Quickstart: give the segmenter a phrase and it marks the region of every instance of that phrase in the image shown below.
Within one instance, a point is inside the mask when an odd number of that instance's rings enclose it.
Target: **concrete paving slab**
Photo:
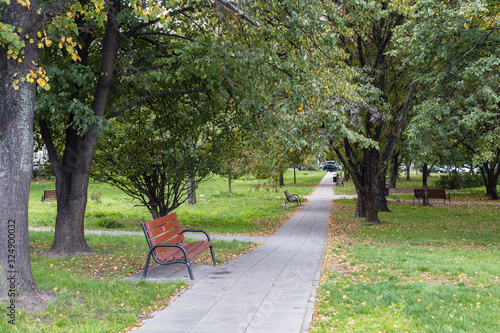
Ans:
[[[328,228],[328,220],[333,198],[333,179],[327,175],[318,186],[305,205],[295,214],[272,236],[264,240],[261,246],[232,261],[215,267],[195,265],[193,272],[196,280],[191,282],[191,287],[164,309],[156,313],[136,331],[143,332],[194,332],[198,333],[213,332],[281,332],[306,332],[312,317],[316,288],[318,284]],[[168,267],[170,266],[154,266],[148,273],[147,281],[160,281],[164,279],[180,278],[187,279],[187,269],[169,269],[172,273],[157,267]]]

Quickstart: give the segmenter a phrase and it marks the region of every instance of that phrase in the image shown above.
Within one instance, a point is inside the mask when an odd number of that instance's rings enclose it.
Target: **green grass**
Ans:
[[[139,323],[141,318],[145,318],[149,314],[164,307],[172,296],[181,288],[187,287],[184,282],[151,283],[143,281],[136,283],[123,279],[132,274],[143,270],[148,248],[142,235],[87,235],[86,239],[95,254],[86,256],[79,256],[60,258],[48,257],[43,254],[48,251],[53,240],[53,232],[36,232],[30,231],[30,250],[32,254],[32,271],[39,290],[54,290],[58,298],[43,312],[38,314],[19,312],[16,317],[15,326],[7,323],[5,316],[0,317],[0,332],[120,332]],[[256,246],[256,243],[214,241],[214,248],[217,260],[220,263],[234,258]],[[195,260],[200,263],[210,263],[210,254],[206,251]]]
[[[393,213],[381,213],[382,226],[366,226],[358,219],[353,218],[354,202],[349,200],[335,202],[331,222],[331,233],[324,262],[322,281],[318,291],[318,297],[312,332],[500,332],[500,229],[498,223],[499,207],[478,205],[439,205],[424,207],[408,204],[390,204]]]
[[[183,204],[175,210],[178,214],[182,224],[186,227],[201,228],[213,233],[260,235],[268,235],[274,232],[287,215],[295,210],[295,205],[283,206],[285,201],[283,191],[287,188],[290,192],[302,196],[310,194],[326,173],[322,171],[297,171],[296,183],[293,182],[293,170],[288,170],[285,174],[284,178],[286,186],[276,193],[274,188],[265,186],[265,182],[254,179],[245,180],[241,179],[232,181],[232,195],[229,194],[227,180],[221,177],[215,176],[201,184],[197,190],[197,205]],[[102,183],[91,182],[89,186],[88,201],[85,220],[85,229],[107,229],[141,231],[140,223],[153,219],[147,209],[117,189]],[[29,222],[31,227],[53,227],[55,223],[56,209],[56,201],[51,201],[40,202],[44,189],[55,189],[54,182],[33,182],[31,189],[29,207]],[[93,193],[99,200],[92,200]]]

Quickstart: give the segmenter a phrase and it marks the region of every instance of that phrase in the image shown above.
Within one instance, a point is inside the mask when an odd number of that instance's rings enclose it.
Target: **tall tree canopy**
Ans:
[[[497,185],[500,172],[500,91],[498,83],[500,79],[500,30],[499,15],[500,9],[496,1],[476,1],[463,2],[449,1],[430,1],[419,3],[412,14],[412,19],[401,28],[401,49],[396,54],[413,67],[415,77],[420,83],[419,99],[421,103],[409,129],[411,134],[424,133],[430,138],[441,137],[440,141],[448,140],[448,148],[456,147],[471,155],[475,165],[480,167],[487,191],[487,195],[494,199],[498,199]],[[443,155],[446,149],[434,147],[435,154]]]
[[[202,1],[161,2],[153,5],[148,1],[128,3],[117,0],[111,2],[99,2],[92,12],[87,11],[94,4],[83,1],[75,3],[67,8],[68,12],[44,30],[43,57],[54,87],[48,92],[41,92],[37,106],[37,119],[48,150],[51,166],[56,176],[57,205],[58,209],[54,242],[49,253],[57,255],[91,252],[84,238],[84,219],[89,177],[99,134],[107,121],[147,102],[173,95],[210,93],[216,85],[226,84],[227,91],[232,92],[231,82],[238,82],[245,79],[234,70],[241,58],[235,50],[248,49],[225,25],[233,29],[244,27],[246,20],[233,22],[235,17],[225,20],[226,6],[218,2]]]

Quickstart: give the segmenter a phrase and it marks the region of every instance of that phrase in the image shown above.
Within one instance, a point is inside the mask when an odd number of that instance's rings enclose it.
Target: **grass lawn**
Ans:
[[[334,202],[331,220],[331,230],[323,267],[322,279],[318,292],[312,332],[500,332],[500,227],[499,222],[500,206],[470,205],[437,205],[426,207],[410,204],[390,204],[391,213],[384,213],[380,216],[384,226],[365,226],[361,220],[352,217],[355,207],[353,199]]]
[[[142,281],[135,283],[123,279],[143,269],[148,248],[142,235],[86,235],[89,245],[95,251],[95,255],[58,258],[48,257],[43,253],[49,250],[53,240],[53,232],[36,232],[30,231],[30,251],[32,255],[32,271],[39,290],[54,290],[58,298],[43,312],[38,314],[19,312],[16,317],[14,326],[7,323],[7,316],[0,317],[0,332],[120,332],[139,323],[152,312],[165,307],[171,297],[187,286],[184,282],[152,283]],[[232,259],[255,247],[256,243],[214,241],[214,249],[218,263]],[[195,262],[210,264],[210,253],[206,252],[196,258]]]
[[[324,171],[297,171],[295,184],[292,170],[288,170],[285,174],[284,179],[286,186],[277,194],[274,189],[267,186],[261,181],[252,178],[248,180],[241,179],[232,181],[232,196],[228,192],[227,179],[216,176],[200,184],[197,190],[197,205],[184,204],[175,210],[183,226],[193,228],[202,228],[212,233],[259,235],[268,235],[274,232],[290,213],[296,209],[294,205],[284,206],[285,199],[283,191],[287,189],[291,192],[302,196],[310,194],[314,188],[325,175]],[[119,190],[106,184],[93,182],[89,186],[89,195],[85,221],[85,229],[106,229],[142,231],[140,223],[153,219],[145,207],[139,206],[139,201],[134,201]],[[43,190],[56,188],[53,182],[34,182],[31,189],[29,207],[29,222],[31,227],[54,227],[56,212],[56,201],[41,201]]]
[[[8,323],[8,317],[0,315],[0,332],[120,332],[132,328],[154,311],[164,308],[171,298],[188,285],[182,282],[158,283],[140,282],[134,283],[124,279],[133,273],[143,270],[147,252],[147,245],[143,235],[86,235],[90,247],[96,252],[92,255],[57,258],[45,256],[53,241],[53,232],[30,231],[30,247],[33,274],[39,290],[53,290],[58,297],[43,312],[36,314],[21,312],[17,313],[14,326]],[[216,177],[200,185],[197,191],[199,200],[197,205],[191,206],[186,204],[176,209],[184,227],[199,227],[215,233],[268,234],[277,229],[286,216],[297,208],[291,205],[284,207],[284,195],[267,188],[256,180],[238,180],[233,183],[233,195],[228,195],[226,180]],[[89,199],[85,224],[86,229],[108,229],[103,226],[111,226],[116,230],[140,230],[140,222],[152,219],[144,207],[139,207],[120,191],[105,184],[91,183],[89,191]],[[56,202],[41,202],[42,190],[55,188],[53,182],[41,182],[32,184],[29,208],[30,227],[53,227],[56,210]],[[297,172],[297,183],[293,184],[293,174],[290,170],[285,176],[286,189],[301,195],[310,194],[325,172]],[[215,256],[219,263],[235,258],[258,245],[254,243],[214,241]],[[194,262],[211,263],[209,251],[205,251]]]

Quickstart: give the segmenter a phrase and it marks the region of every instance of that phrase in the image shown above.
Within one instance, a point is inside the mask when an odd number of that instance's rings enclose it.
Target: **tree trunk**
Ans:
[[[279,186],[283,187],[284,185],[285,187],[284,178],[284,174],[282,173],[280,173],[279,178]]]
[[[394,188],[396,188],[397,181],[399,177],[399,168],[400,162],[398,156],[399,158],[399,154],[397,151],[393,156],[391,160],[390,176],[389,177],[388,187],[389,189]]]
[[[194,175],[190,175],[189,177],[188,175],[188,181],[187,185],[188,189],[188,204],[193,205],[197,203],[196,196],[196,187],[194,177]]]
[[[345,182],[349,181],[350,180],[350,176],[348,172],[346,171],[348,170],[344,171],[343,180]]]
[[[362,189],[356,188],[358,196],[355,217],[364,218],[368,224],[381,224],[381,223],[378,217],[378,211],[379,211],[377,203],[377,190],[375,184],[368,184]]]
[[[232,191],[231,184],[232,181],[231,176],[231,168],[229,164],[228,166],[228,186],[229,194],[232,195]]]
[[[88,245],[84,236],[84,222],[88,191],[88,186],[92,161],[97,142],[97,134],[93,129],[86,133],[83,137],[78,135],[74,129],[68,128],[66,133],[67,141],[62,163],[51,163],[52,168],[56,176],[57,214],[55,228],[54,241],[48,254],[56,256],[81,254],[93,252]]]
[[[7,300],[7,304],[2,315],[7,317],[8,323],[15,324],[16,308],[27,307],[31,308],[44,306],[47,302],[46,293],[38,290],[32,274],[29,249],[28,208],[29,194],[32,174],[33,144],[33,122],[36,94],[36,84],[23,81],[19,82],[18,89],[14,89],[13,82],[13,76],[24,77],[31,66],[38,61],[38,49],[36,45],[36,32],[30,27],[36,14],[37,1],[33,1],[29,8],[13,3],[2,8],[1,22],[29,32],[30,36],[25,39],[24,58],[22,62],[8,57],[6,47],[0,47],[0,207],[0,267],[0,300]],[[30,38],[35,42],[30,43]]]
[[[406,180],[411,180],[411,164],[407,165],[406,166]]]
[[[387,199],[385,194],[388,189],[386,186],[386,179],[385,174],[382,174],[377,180],[377,204],[379,212],[391,212],[389,208],[388,209]]]
[[[361,187],[356,186],[358,197],[355,217],[362,217],[366,218],[366,222],[370,224],[381,224],[378,215],[379,210],[377,196],[378,198],[376,170],[378,163],[378,152],[376,148],[372,148],[364,150],[364,164],[359,166],[361,176],[359,180]]]
[[[422,182],[424,194],[423,202],[423,206],[430,206],[430,204],[427,191],[428,186],[427,185],[428,175],[430,174],[430,170],[428,170],[428,167],[426,163],[425,162],[422,168]]]
[[[500,172],[500,166],[495,163],[491,167],[486,161],[481,168],[481,173],[485,184],[486,192],[486,196],[487,196],[494,200],[498,200],[499,198],[497,187],[498,180]]]
[[[296,184],[296,168],[295,166],[293,170],[294,172],[294,184]]]

